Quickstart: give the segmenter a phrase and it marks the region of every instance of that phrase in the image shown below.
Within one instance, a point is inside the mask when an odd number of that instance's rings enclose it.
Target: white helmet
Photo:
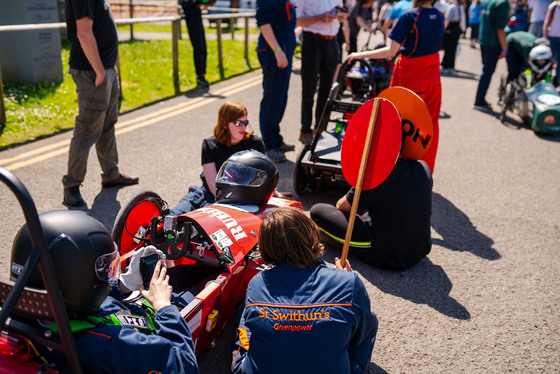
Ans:
[[[529,56],[529,64],[532,70],[539,75],[547,72],[550,68],[552,64],[552,60],[553,54],[551,49],[548,45],[540,44],[531,49]]]
[[[529,57],[531,61],[539,60],[549,60],[551,59],[553,55],[552,51],[550,47],[544,44],[540,44],[530,50]]]

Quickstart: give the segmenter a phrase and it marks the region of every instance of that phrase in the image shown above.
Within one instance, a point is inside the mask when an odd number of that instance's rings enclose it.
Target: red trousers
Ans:
[[[439,118],[441,103],[441,79],[439,59],[439,54],[435,53],[430,55],[412,58],[401,56],[398,59],[394,69],[391,81],[391,86],[399,86],[407,88],[416,93],[426,103],[432,118],[434,131],[432,144],[423,159],[428,165],[433,174],[439,138]]]

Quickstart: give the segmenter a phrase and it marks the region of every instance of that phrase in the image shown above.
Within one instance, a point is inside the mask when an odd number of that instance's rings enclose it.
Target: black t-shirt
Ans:
[[[65,9],[67,28],[67,36],[71,46],[69,62],[70,67],[79,70],[93,70],[83,50],[77,35],[77,30],[76,21],[85,17],[90,17],[93,21],[93,33],[96,40],[100,57],[104,67],[109,68],[115,66],[118,54],[118,38],[116,26],[113,17],[108,0],[65,0]]]
[[[222,165],[230,156],[239,151],[253,149],[258,151],[264,154],[264,145],[260,137],[254,135],[250,135],[249,139],[243,140],[236,144],[229,146],[218,141],[214,136],[204,139],[202,146],[201,160],[201,164],[215,163],[217,172]]]
[[[365,8],[357,2],[356,4],[352,9],[348,17],[350,29],[350,35],[357,38],[358,35],[361,28],[357,23],[357,18],[362,17],[366,22],[371,20],[372,16],[371,7]]]
[[[431,248],[431,231],[430,226],[433,182],[420,162],[413,160],[407,160],[399,158],[393,170],[384,182],[374,189],[361,191],[358,213],[363,212],[367,209],[372,222],[371,239],[374,250],[386,260],[387,264],[393,268],[407,268],[415,264],[428,254]],[[353,187],[347,194],[348,201],[352,203],[355,191]]]

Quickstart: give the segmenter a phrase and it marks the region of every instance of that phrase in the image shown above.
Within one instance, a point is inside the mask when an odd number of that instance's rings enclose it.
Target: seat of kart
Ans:
[[[341,161],[341,157],[342,137],[339,133],[334,133],[327,131],[323,131],[321,134],[314,151],[313,156],[319,158],[321,162],[331,163],[336,165],[340,165]]]
[[[25,287],[14,308],[17,313],[28,318],[37,318],[50,320],[54,320],[54,315],[50,305],[46,290],[27,287]],[[8,295],[14,286],[16,284],[10,280],[0,279],[0,305],[3,305]]]

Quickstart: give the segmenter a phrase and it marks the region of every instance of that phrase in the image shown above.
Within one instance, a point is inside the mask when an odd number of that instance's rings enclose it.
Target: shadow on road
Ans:
[[[535,133],[535,135],[541,139],[549,141],[558,142],[560,142],[560,132],[556,132],[558,133],[550,134]]]
[[[425,258],[416,265],[406,271],[393,271],[373,268],[352,255],[351,249],[348,258],[354,270],[358,272],[373,285],[383,292],[408,300],[417,304],[426,304],[444,315],[461,320],[470,320],[470,314],[466,308],[449,295],[452,288],[452,284],[445,272],[441,267],[432,263],[429,259]],[[326,242],[324,259],[330,263],[334,263],[334,257],[340,257],[340,250]],[[375,312],[375,301],[373,301],[373,309]]]
[[[495,242],[490,238],[477,230],[473,225],[467,215],[465,214],[444,197],[436,193],[432,193],[432,217],[431,222],[434,229],[443,239],[432,238],[432,244],[438,245],[456,251],[468,251],[479,257],[489,260],[496,260],[502,257],[492,246]]]
[[[370,374],[386,374],[389,373],[374,363],[370,362],[367,369],[367,373]],[[374,347],[373,356],[374,361],[375,359],[375,349]]]
[[[455,70],[455,72],[453,73],[446,73],[442,72],[441,75],[443,77],[456,78],[463,79],[478,80],[479,78],[479,74],[474,74],[470,72],[459,70]]]
[[[100,221],[111,233],[115,218],[120,210],[121,206],[117,199],[118,190],[125,187],[112,187],[110,188],[102,188],[98,195],[96,196],[88,213]]]

